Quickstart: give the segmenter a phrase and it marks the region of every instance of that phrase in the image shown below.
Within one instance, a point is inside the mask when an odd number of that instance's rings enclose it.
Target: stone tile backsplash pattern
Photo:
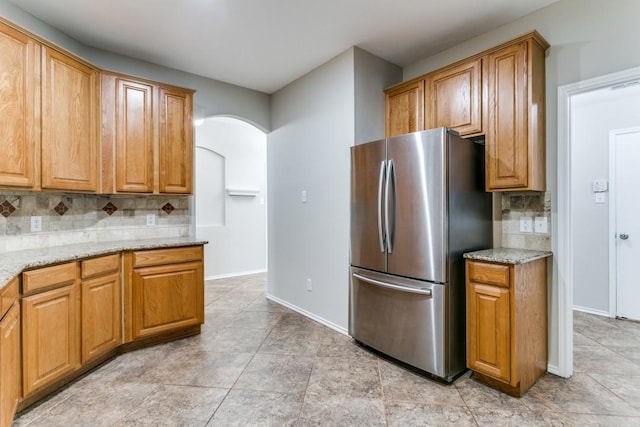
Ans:
[[[16,209],[7,216],[0,215],[0,253],[19,250],[79,243],[121,240],[122,239],[188,237],[191,223],[189,202],[191,197],[141,196],[111,196],[84,194],[63,194],[16,192],[0,192],[0,205],[6,201]],[[31,216],[42,216],[42,232],[31,232]],[[156,214],[156,226],[146,225],[147,214]],[[103,208],[110,204],[117,208],[109,215]],[[161,208],[168,204],[174,208],[169,213]]]
[[[502,246],[507,248],[542,250],[547,251],[551,251],[551,194],[548,192],[544,193],[530,192],[512,192],[502,194]],[[548,225],[548,230],[547,234],[525,233],[520,232],[520,216],[530,216],[533,218],[537,216],[543,216],[547,217]]]

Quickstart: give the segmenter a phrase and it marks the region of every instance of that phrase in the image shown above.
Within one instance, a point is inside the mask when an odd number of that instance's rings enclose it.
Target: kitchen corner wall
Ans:
[[[515,193],[503,193],[501,206],[502,220],[502,231],[501,246],[511,248],[551,251],[551,193],[513,192]],[[520,216],[539,217],[547,217],[547,233],[524,233],[520,231]]]
[[[174,197],[158,196],[109,196],[86,194],[31,193],[26,192],[0,192],[0,253],[13,251],[78,243],[135,239],[189,236],[191,223],[189,204],[189,196]],[[31,216],[40,216],[42,220],[42,232],[31,232]],[[147,226],[147,214],[155,214],[156,226]]]

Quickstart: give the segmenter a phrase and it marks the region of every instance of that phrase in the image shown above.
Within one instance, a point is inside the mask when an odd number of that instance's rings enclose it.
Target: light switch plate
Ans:
[[[532,233],[533,231],[533,218],[530,216],[521,216],[520,219],[520,232],[525,233]]]
[[[540,234],[547,234],[548,232],[548,222],[547,217],[543,216],[536,216],[534,220],[534,232]]]

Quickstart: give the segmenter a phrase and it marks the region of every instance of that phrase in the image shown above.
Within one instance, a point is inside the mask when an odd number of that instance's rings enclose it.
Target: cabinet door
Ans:
[[[471,369],[510,383],[511,361],[510,301],[509,288],[493,286],[467,281],[467,365]]]
[[[2,107],[0,115],[0,186],[31,188],[36,184],[36,172],[39,156],[35,156],[39,148],[40,121],[39,86],[40,46],[25,35],[5,25],[0,23],[0,93],[0,103]]]
[[[482,133],[482,86],[481,82],[482,66],[482,59],[473,61],[429,75],[425,81],[425,128],[447,127],[459,132],[461,136],[473,135]]]
[[[43,52],[43,79],[42,102],[43,106],[42,125],[42,187],[46,189],[59,189],[77,191],[96,191],[99,166],[98,161],[98,124],[99,99],[98,84],[98,71],[54,50],[44,47]]]
[[[79,338],[80,334],[78,288],[77,283],[28,297],[22,298],[23,318],[23,388],[25,397],[44,386],[79,368],[80,364],[80,357]]]
[[[193,177],[193,135],[192,112],[192,96],[190,92],[175,89],[159,88],[160,116],[159,145],[160,146],[159,169],[159,193],[191,194]]]
[[[204,319],[203,270],[203,262],[192,262],[182,264],[155,266],[134,269],[131,282],[131,339],[137,339],[203,323]]]
[[[424,129],[424,81],[413,82],[390,90],[385,92],[385,131],[386,137],[394,136],[412,132],[419,131]]]
[[[121,310],[120,287],[120,274],[117,273],[82,282],[82,345],[82,364],[117,347],[121,341]]]
[[[510,46],[488,55],[488,100],[489,112],[488,131],[486,137],[487,190],[522,189],[528,186],[529,162],[529,148],[527,127],[528,119],[527,66],[526,68],[527,46],[526,42]]]
[[[154,158],[153,135],[153,86],[121,79],[117,79],[116,138],[115,166],[116,174],[116,192],[128,192],[149,193],[153,191],[153,174]]]
[[[20,344],[20,314],[18,301],[16,302],[0,323],[0,426],[10,426],[22,393],[21,375]]]

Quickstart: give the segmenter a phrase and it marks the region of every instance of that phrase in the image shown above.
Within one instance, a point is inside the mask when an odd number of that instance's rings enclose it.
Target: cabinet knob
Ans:
[[[620,235],[619,233],[619,238],[623,240],[627,240],[629,237],[629,235],[625,233],[621,233]]]

